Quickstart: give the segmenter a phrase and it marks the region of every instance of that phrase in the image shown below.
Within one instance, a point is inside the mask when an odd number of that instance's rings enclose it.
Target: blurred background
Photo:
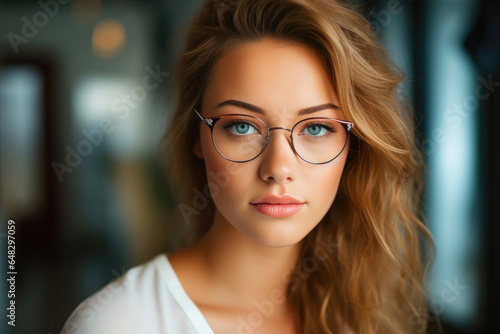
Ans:
[[[173,106],[171,73],[177,56],[181,51],[183,35],[192,14],[201,4],[202,0],[72,0],[0,0],[0,266],[0,310],[8,308],[7,241],[9,219],[15,222],[16,254],[16,327],[9,326],[4,314],[0,323],[0,333],[59,333],[66,319],[80,302],[131,267],[147,260],[156,254],[174,249],[186,225],[181,219],[162,171],[157,150]],[[442,321],[444,333],[496,333],[500,327],[500,176],[500,2],[492,0],[382,0],[358,2],[395,61],[407,74],[402,90],[409,95],[417,115],[420,140],[427,162],[425,210],[437,247],[437,257],[429,277],[433,305]]]

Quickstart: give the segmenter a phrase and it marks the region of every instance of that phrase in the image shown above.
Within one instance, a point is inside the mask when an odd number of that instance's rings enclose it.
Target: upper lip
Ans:
[[[253,204],[303,204],[304,202],[297,199],[289,195],[284,195],[280,196],[274,195],[268,195],[266,196],[261,198],[250,203]]]

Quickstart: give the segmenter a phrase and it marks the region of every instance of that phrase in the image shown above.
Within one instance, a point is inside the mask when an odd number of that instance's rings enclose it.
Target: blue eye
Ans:
[[[304,133],[308,135],[315,136],[321,136],[325,135],[328,130],[325,126],[317,124],[313,124],[308,126],[304,129]]]
[[[257,133],[257,131],[253,126],[248,123],[242,122],[234,122],[234,123],[227,127],[232,133],[239,135],[246,135],[250,134]]]

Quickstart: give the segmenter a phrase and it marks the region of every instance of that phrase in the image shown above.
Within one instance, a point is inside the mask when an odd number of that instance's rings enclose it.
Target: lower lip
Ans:
[[[267,216],[277,218],[282,218],[291,216],[295,214],[300,211],[304,204],[303,203],[293,204],[273,204],[262,203],[258,204],[252,204],[253,207],[260,213]]]

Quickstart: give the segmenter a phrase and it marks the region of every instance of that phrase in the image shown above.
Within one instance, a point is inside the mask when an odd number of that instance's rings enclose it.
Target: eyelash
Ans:
[[[304,129],[311,126],[320,126],[324,128],[328,131],[332,133],[336,133],[337,132],[335,128],[329,126],[325,123],[319,122],[314,122],[312,123],[308,123],[304,125]]]
[[[256,129],[260,128],[256,125],[247,120],[240,119],[242,120],[234,120],[224,126],[224,129],[227,129],[235,125],[243,123],[243,124],[247,124],[251,126]]]

